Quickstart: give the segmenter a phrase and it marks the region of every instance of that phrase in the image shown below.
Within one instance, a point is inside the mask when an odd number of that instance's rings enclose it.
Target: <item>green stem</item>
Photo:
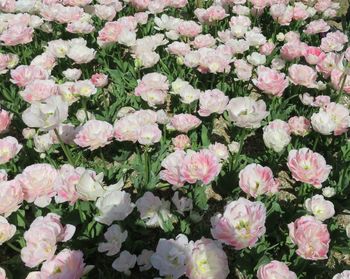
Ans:
[[[15,251],[20,253],[21,251],[22,250],[18,248],[12,244],[8,242],[6,242],[6,245]]]
[[[148,187],[149,179],[149,159],[148,150],[146,147],[144,154],[144,180],[146,181],[144,181],[146,188]]]
[[[71,154],[69,150],[64,143],[61,138],[56,128],[55,127],[54,131],[59,141],[61,147],[65,155],[68,160],[68,161],[72,166],[76,165],[74,163],[74,161]]]
[[[345,71],[344,72],[342,75],[339,83],[340,83],[340,87],[337,93],[338,97],[337,100],[338,102],[343,94],[343,90],[347,77],[347,75]],[[337,85],[339,86],[339,84]]]
[[[247,131],[244,129],[242,133],[242,135],[239,142],[239,149],[237,153],[235,154],[236,156],[233,162],[233,165],[232,170],[234,171],[236,168],[238,163],[238,159],[241,153],[243,146],[243,144],[247,134]]]

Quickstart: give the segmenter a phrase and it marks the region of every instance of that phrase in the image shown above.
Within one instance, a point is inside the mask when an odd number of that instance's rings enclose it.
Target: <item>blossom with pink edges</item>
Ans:
[[[0,184],[0,215],[4,215],[5,217],[9,216],[19,208],[23,200],[23,194],[22,189],[20,185],[17,180],[10,180],[8,181],[1,181]]]
[[[217,89],[212,89],[214,90],[207,90],[203,93],[200,94],[199,99],[199,107],[198,114],[203,117],[205,117],[211,115],[212,113],[216,113],[221,114],[224,112],[229,101],[229,99],[221,90]]]
[[[170,121],[171,127],[180,132],[186,133],[191,130],[197,128],[202,122],[200,119],[195,116],[191,114],[187,114],[181,113],[183,114],[178,114],[173,116]]]
[[[293,116],[295,117],[291,117],[288,121],[288,123],[290,130],[290,132],[294,135],[305,137],[311,130],[311,124],[310,120],[309,120],[303,116]]]
[[[4,164],[8,162],[17,155],[22,148],[23,146],[20,144],[19,144],[17,139],[11,136],[7,136],[7,137],[0,139],[0,164]]]
[[[180,169],[183,164],[184,159],[186,155],[186,153],[182,150],[176,150],[175,152],[171,153],[162,161],[161,165],[164,169],[159,172],[160,179],[167,181],[170,184],[176,187],[180,187],[184,185],[184,183],[181,177],[180,170]]]
[[[330,235],[328,231],[327,226],[320,221],[311,216],[304,216],[299,218],[292,223],[288,224],[289,234],[293,242],[298,248],[296,252],[299,256],[305,259],[310,260],[322,260],[328,258],[327,254],[328,252],[330,240]]]
[[[223,214],[218,214],[212,217],[211,221],[212,227],[211,232],[214,238],[226,244],[234,247],[234,249],[239,250],[249,247],[253,247],[258,240],[266,231],[265,225],[266,213],[266,209],[263,203],[259,202],[252,202],[244,198],[239,198],[238,200],[228,203]]]
[[[260,266],[257,272],[257,278],[260,279],[269,279],[273,278],[280,279],[297,279],[297,276],[293,271],[289,270],[288,266],[284,263],[279,261],[274,260],[267,264],[265,264]]]
[[[257,87],[265,93],[271,95],[280,97],[288,86],[288,80],[284,74],[277,71],[264,66],[259,66],[257,69],[257,79],[254,79],[253,82]]]
[[[317,72],[312,68],[308,66],[299,64],[293,64],[293,65],[289,67],[288,71],[289,75],[289,78],[292,83],[296,85],[300,85],[304,86],[308,88],[317,88],[316,80],[317,78]]]

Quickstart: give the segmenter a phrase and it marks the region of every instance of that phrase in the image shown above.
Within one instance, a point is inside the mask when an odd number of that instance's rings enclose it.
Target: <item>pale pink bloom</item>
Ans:
[[[271,6],[270,11],[270,13],[275,21],[279,22],[277,23],[283,26],[287,26],[290,25],[290,24],[293,19],[294,14],[294,10],[292,6],[287,5],[283,3],[279,3]]]
[[[230,120],[238,127],[247,128],[259,128],[261,125],[261,121],[270,113],[266,109],[266,105],[264,101],[260,100],[256,101],[249,97],[237,97],[232,99],[231,99],[226,109],[228,112]]]
[[[51,259],[43,263],[41,270],[41,274],[42,278],[73,279],[78,279],[82,277],[84,273],[86,266],[84,262],[83,253],[78,250],[74,250],[64,249]]]
[[[350,47],[348,47],[345,52],[344,56],[347,61],[350,62]]]
[[[157,124],[148,124],[146,125],[142,125],[140,128],[138,135],[138,142],[143,145],[152,145],[160,141],[162,134]]]
[[[211,48],[201,48],[197,51],[193,51],[190,53],[197,53],[198,55],[194,64],[195,65],[187,65],[188,60],[187,62],[186,58],[190,55],[186,55],[185,60],[185,65],[190,67],[199,65],[198,70],[202,73],[208,73],[206,72],[214,73],[229,72],[231,68],[230,64],[232,55],[230,47],[225,45],[221,45],[215,49]]]
[[[5,13],[11,13],[15,12],[16,8],[16,1],[14,0],[5,0],[0,2],[0,11],[4,12]],[[3,275],[2,275],[4,277],[0,279],[5,279],[6,275],[5,271],[2,269]]]
[[[288,79],[285,78],[285,74],[279,72],[273,69],[263,66],[259,66],[257,69],[257,79],[254,79],[253,82],[257,87],[265,93],[270,94],[274,96],[282,96],[282,95],[284,91],[288,86]]]
[[[334,135],[336,136],[341,135],[347,132],[349,127],[350,127],[350,120],[349,109],[344,106],[344,105],[332,102],[330,103],[325,105],[324,109],[327,114],[328,114],[335,124]]]
[[[96,16],[102,20],[112,21],[116,15],[116,10],[111,7],[112,6],[102,5],[94,5],[94,12]]]
[[[183,20],[176,26],[176,30],[181,36],[190,37],[194,37],[201,33],[202,31],[202,26],[193,21],[187,21]]]
[[[0,54],[0,74],[5,74],[8,70],[14,68],[18,63],[19,59],[18,55],[9,53],[7,54]]]
[[[69,23],[81,19],[84,13],[84,11],[82,8],[76,7],[68,7],[58,4],[55,6],[59,9],[57,9],[57,13],[54,14],[55,20],[62,24],[63,23]]]
[[[270,121],[268,125],[263,128],[263,140],[266,146],[267,147],[272,149],[276,152],[281,152],[290,142],[291,141],[290,130],[288,123],[279,119],[275,119],[277,120]]]
[[[18,181],[21,187],[24,195],[24,200],[28,202],[34,202],[37,206],[44,207],[50,203],[51,199],[55,194],[54,188],[58,178],[58,174],[56,170],[52,166],[48,164],[33,164],[33,165],[26,167],[22,173],[16,176],[16,181]]]
[[[337,30],[336,32],[331,32],[327,33],[326,37],[322,38],[320,47],[324,52],[341,51],[344,47],[344,46],[348,41],[348,40],[347,36],[343,33],[341,31]]]
[[[136,19],[138,24],[143,25],[147,23],[148,21],[148,13],[146,12],[138,12],[134,14],[135,19]]]
[[[269,279],[273,278],[280,279],[297,279],[297,275],[292,271],[290,271],[288,267],[285,263],[278,261],[274,260],[269,263],[264,265],[260,266],[257,272],[257,278],[260,279]]]
[[[223,7],[218,5],[213,5],[206,9],[196,9],[194,12],[198,19],[201,23],[212,23],[223,19],[228,16],[228,15]]]
[[[304,54],[305,59],[307,63],[311,65],[315,65],[319,63],[324,59],[325,59],[326,55],[320,48],[316,47],[308,46],[305,51]]]
[[[249,50],[250,46],[248,42],[243,39],[229,39],[225,44],[225,45],[229,46],[232,53],[232,55],[241,54],[242,54]]]
[[[181,167],[185,158],[186,154],[183,150],[176,150],[175,152],[171,153],[165,158],[163,160],[161,164],[161,165],[164,169],[160,171],[159,175],[160,179],[167,181],[170,184],[176,187],[182,187],[184,183],[181,177],[180,170]]]
[[[320,154],[313,151],[307,148],[302,148],[298,150],[293,149],[289,152],[287,165],[292,174],[293,178],[298,181],[310,184],[317,188],[321,188],[323,182],[327,179],[332,168],[331,166],[326,164],[324,157]]]
[[[300,2],[296,2],[295,4],[294,2],[293,13],[293,19],[296,20],[305,20],[310,17],[310,14],[307,9],[309,7]]]
[[[78,96],[89,97],[97,93],[97,89],[93,83],[90,79],[86,79],[88,80],[79,80],[74,83],[70,89],[73,96],[78,97]]]
[[[345,93],[350,94],[350,74],[346,74],[342,71],[336,68],[332,70],[331,75],[331,81],[332,85],[335,89],[340,90],[341,86],[342,86],[343,80],[345,77],[345,81],[343,86],[342,89]]]
[[[188,0],[170,0],[168,4],[168,6],[176,8],[181,8],[185,7],[188,3]]]
[[[331,7],[332,3],[332,1],[330,0],[319,0],[315,3],[314,8],[319,12],[323,12],[327,10],[327,9]]]
[[[311,124],[310,120],[309,120],[303,116],[293,116],[295,117],[291,117],[288,121],[288,123],[290,130],[290,132],[294,135],[305,137],[311,130]]]
[[[205,47],[209,47],[207,48],[214,47],[216,43],[216,42],[215,38],[209,34],[204,34],[206,35],[201,34],[197,36],[196,36],[192,43],[193,47],[199,49]]]
[[[336,68],[338,62],[339,56],[333,52],[328,52],[330,53],[327,53],[325,58],[319,62],[316,66],[316,70],[321,73],[322,73],[324,77],[328,77],[331,74],[332,70]]]
[[[175,206],[177,210],[177,212],[184,216],[184,214],[185,211],[192,211],[193,207],[193,201],[191,198],[187,198],[184,196],[180,198],[179,197],[179,193],[180,192],[176,191],[173,196],[171,200]]]
[[[22,148],[23,147],[22,145],[18,143],[17,139],[11,136],[7,136],[7,137],[0,139],[0,164],[4,164],[8,162],[17,155]]]
[[[91,150],[94,150],[98,148],[103,147],[109,143],[113,136],[113,126],[107,122],[103,121],[95,120],[89,120],[82,126],[80,130],[75,137],[74,142],[78,145],[82,147],[86,147]]]
[[[11,123],[11,117],[10,113],[5,110],[1,109],[0,112],[0,134],[6,131],[8,131],[7,130]]]
[[[0,266],[0,279],[8,279],[8,277],[6,275],[6,271],[2,268]]]
[[[7,241],[11,239],[14,235],[16,231],[16,226],[9,223],[5,217],[0,216],[0,246]]]
[[[335,275],[332,279],[349,279],[350,277],[350,270],[344,270],[344,271]]]
[[[0,183],[6,181],[7,181],[8,177],[7,171],[4,169],[0,169]]]
[[[309,88],[317,88],[316,80],[317,76],[317,72],[312,68],[308,66],[299,64],[293,64],[293,65],[289,67],[288,71],[289,75],[289,78],[293,84],[297,85],[301,85],[306,87]]]
[[[87,21],[82,19],[80,20],[71,22],[67,24],[66,30],[71,33],[78,34],[87,34],[92,33],[95,29],[94,25],[91,24]]]
[[[170,121],[171,126],[176,130],[181,132],[186,133],[191,130],[197,128],[202,122],[200,119],[195,116],[191,114],[178,114],[174,116],[173,116]]]
[[[13,25],[5,31],[0,35],[0,41],[3,41],[3,44],[7,46],[13,46],[26,44],[31,42],[32,40],[34,30],[32,27],[28,27],[24,25]]]
[[[263,203],[259,202],[252,202],[244,198],[239,198],[238,200],[228,203],[223,214],[218,214],[212,217],[211,220],[212,227],[211,232],[214,238],[228,245],[233,246],[235,250],[240,250],[249,247],[253,247],[261,236],[265,234],[266,228],[265,229],[266,209]]]
[[[315,219],[321,220],[319,221],[324,221],[334,216],[335,212],[333,203],[331,201],[325,200],[323,196],[321,195],[316,195],[311,198],[306,199],[304,205],[305,203],[305,208],[317,218]]]
[[[329,31],[330,27],[327,22],[322,19],[318,19],[320,20],[315,20],[310,22],[310,23],[306,25],[306,27],[304,31],[305,33],[310,35],[313,34],[324,33],[328,31]]]
[[[298,248],[296,253],[303,258],[309,260],[319,260],[328,259],[327,255],[329,247],[330,239],[329,233],[327,229],[327,225],[323,224],[312,216],[304,216],[299,218],[292,223],[288,224],[289,234],[294,244],[296,244]]]
[[[247,81],[251,78],[252,74],[253,66],[248,63],[243,59],[238,59],[234,61],[234,65],[235,67],[234,72],[239,80]]]
[[[259,53],[265,55],[270,55],[272,53],[276,46],[275,45],[272,41],[269,41],[265,43],[266,44],[261,45],[259,49]]]
[[[17,180],[13,179],[15,180],[5,181],[1,181],[0,184],[0,215],[4,215],[6,217],[10,216],[12,212],[15,212],[20,206],[23,200],[23,194],[22,189]]]
[[[227,160],[229,156],[229,152],[227,146],[221,143],[217,142],[213,143],[215,144],[210,144],[208,147],[209,150],[216,156],[218,160]]]
[[[215,241],[214,240],[202,237],[201,239],[196,241],[191,248],[192,248],[189,254],[186,269],[186,276],[190,279],[206,279],[210,278],[221,279],[226,279],[230,272],[228,264],[228,260],[226,255],[220,244]]]
[[[96,86],[94,87],[100,88],[105,87],[108,83],[108,75],[106,75],[101,73],[97,73],[93,75],[92,74],[90,81]]]
[[[127,251],[125,250],[120,253],[118,258],[114,260],[111,267],[119,272],[123,272],[125,275],[130,276],[131,274],[130,268],[131,270],[135,265],[137,260],[137,256],[133,254],[131,254]]]
[[[144,76],[135,89],[135,95],[140,96],[144,100],[151,106],[159,105],[164,104],[167,94],[169,88],[169,84],[166,76],[158,73],[149,73]]]
[[[253,163],[248,165],[243,169],[239,172],[239,185],[242,190],[250,196],[255,198],[260,195],[266,194],[270,194],[278,192],[279,184],[280,184],[278,180],[274,178],[272,171],[269,167],[264,167],[258,164]]]
[[[188,136],[184,134],[181,134],[172,139],[172,143],[176,151],[177,150],[183,150],[191,146],[191,142]]]
[[[41,216],[37,217],[32,223],[29,228],[24,234],[24,238],[26,242],[26,246],[21,250],[21,258],[27,267],[34,267],[38,265],[42,262],[50,259],[54,256],[57,246],[56,247],[57,242],[65,242],[72,238],[72,237],[75,232],[75,226],[71,225],[63,226],[60,221],[60,216],[53,213],[48,213],[45,217]]]
[[[172,43],[168,45],[169,46],[165,49],[170,53],[179,56],[184,56],[190,52],[191,50],[189,44],[182,42],[180,42],[176,41]]]
[[[180,167],[181,178],[188,183],[193,184],[200,180],[204,184],[208,184],[214,180],[221,170],[221,165],[219,161],[215,155],[209,150],[203,149],[198,152],[188,151]]]
[[[198,114],[203,117],[208,116],[213,113],[216,113],[221,114],[224,112],[229,101],[229,99],[221,90],[217,89],[212,89],[214,90],[207,90],[203,93],[200,94],[199,101],[199,107]]]
[[[135,114],[130,114],[118,120],[114,123],[114,137],[119,141],[129,141],[136,142],[138,139],[139,131],[141,127],[140,123],[139,122],[139,118],[134,115]]]
[[[120,39],[123,34],[135,33],[136,31],[137,24],[136,19],[130,20],[132,19],[126,18],[121,18],[116,21],[111,22],[107,22],[103,28],[98,32],[98,36],[97,41],[100,46],[103,46],[111,43],[116,42]],[[137,38],[133,39],[134,40]]]
[[[290,61],[299,58],[304,55],[305,51],[307,46],[303,43],[297,40],[294,40],[285,44],[284,44],[280,51],[281,58],[282,58],[287,61]]]
[[[27,102],[31,103],[37,101],[41,101],[46,99],[51,96],[59,94],[58,93],[58,87],[53,80],[34,80],[26,86],[24,90],[20,92],[21,97]]]
[[[316,96],[314,101],[311,105],[311,106],[316,107],[320,107],[324,108],[325,107],[329,104],[331,103],[331,101],[330,96],[324,95],[320,95]]]
[[[79,195],[76,189],[76,186],[80,180],[82,175],[85,171],[84,167],[79,167],[75,168],[68,164],[63,164],[59,170],[59,177],[57,183],[54,185],[54,189],[57,194],[55,197],[55,201],[58,203],[68,202],[73,205],[78,199]]]
[[[16,68],[17,69],[11,70],[11,82],[17,85],[18,86],[23,87],[27,85],[31,82],[35,80],[44,80],[48,79],[48,72],[43,68],[39,66],[31,65],[29,66],[25,65],[21,65]]]

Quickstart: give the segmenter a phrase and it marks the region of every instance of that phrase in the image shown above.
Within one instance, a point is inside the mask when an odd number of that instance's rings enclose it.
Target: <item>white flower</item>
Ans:
[[[53,142],[52,138],[49,132],[45,134],[39,135],[35,134],[33,139],[34,141],[35,150],[40,153],[45,152],[52,146]]]
[[[86,47],[86,46],[79,43],[77,44],[73,44],[70,48],[67,54],[68,57],[78,64],[82,64],[87,63],[94,59],[96,51],[93,49]]]
[[[321,109],[318,113],[314,113],[311,117],[311,122],[312,126],[315,131],[320,133],[324,135],[329,135],[334,131],[336,127],[336,123],[333,121],[331,117],[328,113]]]
[[[272,149],[276,152],[279,152],[290,143],[291,139],[288,123],[285,122],[277,119],[269,123],[269,125],[263,128],[263,139],[266,146],[267,147]]]
[[[192,199],[184,197],[179,198],[179,193],[180,192],[176,191],[171,199],[174,205],[175,205],[178,212],[183,215],[185,211],[191,211],[193,208],[193,203]]]
[[[150,269],[151,267],[152,269],[152,265],[150,261],[151,259],[151,257],[154,253],[155,252],[150,250],[144,249],[143,249],[141,253],[137,258],[137,263],[139,267],[140,271],[145,271]]]
[[[76,189],[80,198],[84,200],[92,201],[96,201],[95,200],[103,195],[105,191],[102,185],[103,185],[103,173],[101,173],[95,176],[92,175],[91,171],[86,170],[81,176],[79,181],[76,186]]]
[[[0,217],[0,245],[7,241],[13,237],[16,231],[16,226],[8,223],[7,219],[1,216]]]
[[[170,212],[170,202],[168,201],[160,200],[159,197],[155,196],[150,192],[146,192],[143,196],[136,201],[136,205],[137,209],[140,213],[141,219],[145,221],[146,225],[150,227],[156,227],[160,226],[162,229],[164,226],[164,222],[165,222],[172,218],[172,214]]]
[[[52,96],[42,102],[36,102],[32,103],[30,107],[25,110],[22,114],[22,119],[27,126],[30,127],[40,128],[43,130],[50,130],[56,128],[60,124],[67,119],[68,115],[68,104],[59,96]]]
[[[349,239],[350,237],[350,225],[349,223],[346,227],[346,234]]]
[[[129,275],[131,274],[130,269],[131,269],[135,266],[137,258],[136,255],[130,254],[128,251],[124,250],[124,251],[120,253],[120,255],[112,264],[112,268],[127,275]]]
[[[127,239],[128,235],[128,231],[122,231],[119,225],[115,224],[108,228],[104,236],[107,242],[99,243],[98,247],[98,251],[101,252],[107,252],[106,255],[108,256],[112,256],[117,254],[120,250],[123,242]]]
[[[331,187],[326,187],[322,189],[322,192],[323,196],[328,197],[328,198],[333,197],[336,193],[335,189]]]
[[[316,195],[311,198],[306,199],[305,204],[305,208],[317,218],[318,220],[323,221],[330,218],[334,216],[335,212],[333,203],[331,201],[325,200],[323,196],[321,195]]]
[[[151,257],[151,262],[154,268],[158,269],[161,276],[168,276],[174,279],[180,278],[185,272],[186,268],[187,256],[189,252],[188,244],[188,240],[186,236],[180,233],[175,239],[160,239],[157,246],[156,251]]]
[[[96,202],[96,206],[100,212],[100,216],[94,217],[97,221],[104,224],[109,225],[114,221],[118,221],[123,220],[132,212],[135,206],[131,201],[130,194],[124,191],[119,190],[123,187],[123,182],[121,179],[117,184],[109,186],[103,194]]]
[[[247,61],[251,64],[255,66],[262,65],[266,63],[266,56],[258,53],[259,52],[253,52],[252,54],[247,56]]]

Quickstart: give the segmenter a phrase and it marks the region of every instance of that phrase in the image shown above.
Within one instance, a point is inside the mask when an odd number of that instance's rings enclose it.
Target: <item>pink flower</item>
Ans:
[[[188,151],[180,167],[180,173],[183,180],[191,184],[193,184],[200,180],[204,184],[208,184],[214,180],[216,176],[220,173],[221,169],[221,165],[216,157],[211,151],[203,149],[198,152]]]
[[[289,152],[287,165],[289,169],[292,173],[293,178],[298,181],[310,184],[317,188],[321,188],[323,182],[327,179],[332,168],[331,166],[326,164],[324,157],[320,154],[313,151],[307,148],[302,148],[298,150],[293,149]]]
[[[308,88],[317,88],[316,80],[317,76],[317,75],[316,71],[312,68],[308,66],[299,64],[293,64],[293,65],[289,67],[288,71],[291,82],[296,85],[300,85],[304,86]]]
[[[326,55],[320,48],[316,47],[308,46],[305,51],[304,54],[305,59],[309,65],[315,65],[322,61],[326,56]]]
[[[277,193],[279,186],[279,181],[274,178],[272,171],[269,167],[264,167],[258,164],[253,163],[248,165],[240,171],[239,176],[239,185],[242,190],[249,195],[255,198],[259,195]]]
[[[243,59],[238,59],[234,61],[234,65],[235,67],[234,71],[237,76],[238,79],[241,80],[246,81],[250,80],[250,79],[252,75],[253,66],[252,66]]]
[[[106,75],[101,73],[97,73],[93,75],[92,74],[90,81],[96,86],[94,87],[100,88],[105,87],[108,83],[108,75]]]
[[[0,266],[0,279],[8,279],[6,275],[6,271],[2,268]]]
[[[8,136],[0,140],[0,164],[4,164],[8,162],[17,155],[22,148],[23,147],[22,145],[18,143],[17,139],[11,136]]]
[[[190,53],[191,49],[188,43],[180,42],[176,41],[168,45],[167,50],[170,53],[179,56],[184,56],[189,53]]]
[[[43,68],[39,66],[32,65],[28,66],[26,65],[22,65],[15,68],[17,69],[11,70],[11,82],[17,85],[18,86],[23,87],[27,85],[31,82],[35,80],[44,80],[48,78],[48,72]]]
[[[138,136],[138,141],[140,144],[147,145],[152,145],[160,141],[162,134],[157,124],[146,124],[148,125],[144,125],[140,128]]]
[[[198,35],[198,34],[202,32],[202,26],[193,21],[187,21],[183,20],[177,25],[176,30],[180,35],[187,37],[194,37]]]
[[[4,215],[6,217],[10,216],[10,215],[18,209],[23,200],[23,194],[22,189],[20,185],[17,181],[18,180],[11,180],[9,181],[4,181],[0,182],[0,215]]]
[[[191,251],[189,252],[188,259],[186,267],[186,276],[190,279],[207,279],[211,278],[220,279],[225,279],[230,274],[227,257],[220,244],[211,239],[206,238],[202,237],[201,239],[196,241],[193,245]]]
[[[191,143],[191,142],[188,136],[184,134],[181,134],[172,139],[172,143],[173,145],[176,150],[184,150],[186,148],[190,147]]]
[[[350,277],[350,270],[344,270],[343,272],[339,273],[338,273],[331,279],[349,279]]]
[[[28,27],[23,25],[13,25],[3,32],[0,36],[0,41],[3,41],[3,44],[7,46],[13,46],[25,44],[30,43],[32,40],[34,30],[32,27]]]
[[[267,55],[266,56],[271,54],[275,48],[276,47],[274,43],[270,41],[266,42],[265,44],[261,45],[259,49],[259,53],[263,55]]]
[[[29,229],[24,234],[24,238],[26,241],[26,245],[21,251],[21,258],[27,267],[34,267],[38,265],[45,260],[49,260],[53,257],[57,247],[57,242],[65,242],[72,238],[72,237],[75,232],[75,226],[71,225],[63,226],[60,221],[60,216],[53,213],[48,213],[45,217],[41,216],[37,217],[31,224]]]
[[[278,261],[273,260],[270,263],[263,265],[260,266],[257,272],[257,278],[260,279],[268,279],[272,278],[281,279],[297,279],[297,278],[296,274],[292,271],[290,271],[288,267],[285,263]]]
[[[64,249],[50,260],[46,261],[43,265],[41,269],[41,274],[43,278],[72,279],[79,279],[83,276],[84,272],[85,265],[82,251],[74,250]]]
[[[26,167],[22,173],[16,176],[15,180],[16,179],[19,183],[22,189],[24,196],[24,200],[28,202],[34,202],[37,206],[44,207],[50,203],[51,199],[55,194],[54,187],[57,182],[58,176],[57,172],[51,165],[47,164],[33,164],[33,165]]]
[[[311,21],[308,25],[307,23],[306,28],[304,31],[305,33],[310,35],[313,34],[324,33],[328,31],[329,31],[330,27],[323,19],[319,19],[321,20],[317,20]]]
[[[171,125],[178,131],[185,133],[186,133],[191,130],[196,128],[203,122],[195,116],[191,114],[179,114],[174,116],[173,116],[170,121]]]
[[[77,134],[74,140],[76,144],[82,147],[86,147],[91,150],[94,150],[98,148],[103,147],[108,144],[113,137],[113,126],[107,122],[103,121],[95,120],[89,120],[83,125],[81,129]]]
[[[5,110],[1,109],[0,112],[0,134],[6,131],[10,125],[11,121],[11,117],[10,113]]]
[[[339,58],[340,57],[336,54],[332,52],[326,54],[326,57],[317,64],[316,69],[318,72],[322,73],[324,77],[328,77],[331,74],[332,70],[336,68]]]
[[[288,86],[288,81],[285,77],[285,74],[279,72],[273,69],[263,66],[259,66],[257,70],[257,79],[253,80],[254,83],[259,89],[268,94],[274,95],[280,97]]]
[[[348,74],[347,74],[344,76],[344,72],[336,68],[331,71],[331,81],[332,85],[335,89],[340,90],[343,80],[343,78],[345,78],[345,81],[343,86],[342,89],[345,93],[350,94],[350,75]]]
[[[53,80],[34,80],[26,86],[24,90],[20,92],[20,94],[25,101],[31,103],[37,101],[41,101],[46,99],[51,96],[59,94],[58,93],[58,87]]]
[[[7,241],[11,239],[14,235],[16,231],[16,226],[9,223],[5,217],[0,216],[0,232],[1,230],[0,239],[0,246]]]
[[[299,218],[292,223],[288,224],[289,231],[289,235],[294,243],[298,246],[296,253],[303,258],[309,260],[317,260],[328,259],[327,255],[329,247],[330,239],[329,233],[327,229],[327,225],[323,224],[311,216],[304,216]]]
[[[228,16],[228,15],[223,7],[219,5],[213,5],[206,9],[196,9],[194,12],[198,19],[201,23],[213,23],[213,22],[221,20]]]
[[[266,109],[266,103],[262,100],[255,101],[255,100],[249,97],[235,97],[237,98],[232,98],[227,106],[226,110],[228,111],[229,117],[230,119],[236,126],[246,128],[259,128],[261,125],[261,121],[270,113]]]
[[[193,47],[197,48],[198,49],[205,47],[209,47],[208,48],[215,46],[216,42],[215,38],[209,34],[204,34],[206,35],[201,34],[197,36],[196,36],[193,42],[192,43]]]
[[[219,161],[223,160],[223,161],[228,159],[229,155],[229,151],[226,145],[223,144],[218,142],[213,143],[215,144],[211,144],[208,146],[208,150],[209,150],[216,156]]]
[[[344,46],[348,41],[348,40],[347,36],[343,33],[341,31],[337,30],[336,32],[331,32],[327,33],[326,37],[322,38],[320,47],[324,52],[341,51],[344,47]]]
[[[331,201],[325,200],[323,196],[321,195],[316,195],[311,198],[306,199],[305,202],[305,208],[311,213],[315,216],[315,218],[321,221],[324,221],[334,216],[335,212],[333,203]]]
[[[200,96],[200,100],[199,104],[200,108],[198,112],[199,116],[208,116],[213,113],[215,113],[222,114],[224,111],[228,103],[229,99],[223,92],[217,89],[212,89],[214,90],[207,90],[203,93]]]
[[[182,187],[184,183],[181,177],[180,170],[181,167],[185,158],[186,154],[183,150],[176,150],[176,151],[170,154],[162,161],[161,166],[164,168],[159,174],[160,179],[167,181],[170,184],[176,187]]]
[[[211,232],[214,238],[226,244],[234,247],[234,249],[239,250],[249,247],[253,247],[258,240],[266,231],[265,225],[266,213],[266,207],[260,202],[252,202],[244,198],[239,198],[238,200],[228,203],[226,207],[223,215],[219,214],[211,218],[212,227]]]
[[[306,45],[297,40],[292,40],[294,41],[289,42],[284,45],[283,46],[280,51],[281,56],[284,60],[289,61],[299,58],[304,54],[306,47]]]
[[[289,127],[292,134],[304,137],[305,136],[310,132],[311,128],[311,121],[302,116],[294,116],[289,119],[288,122]]]
[[[169,84],[166,76],[158,73],[149,73],[144,76],[135,89],[135,96],[139,96],[149,104],[147,105],[154,106],[164,104],[167,94],[169,88]]]

